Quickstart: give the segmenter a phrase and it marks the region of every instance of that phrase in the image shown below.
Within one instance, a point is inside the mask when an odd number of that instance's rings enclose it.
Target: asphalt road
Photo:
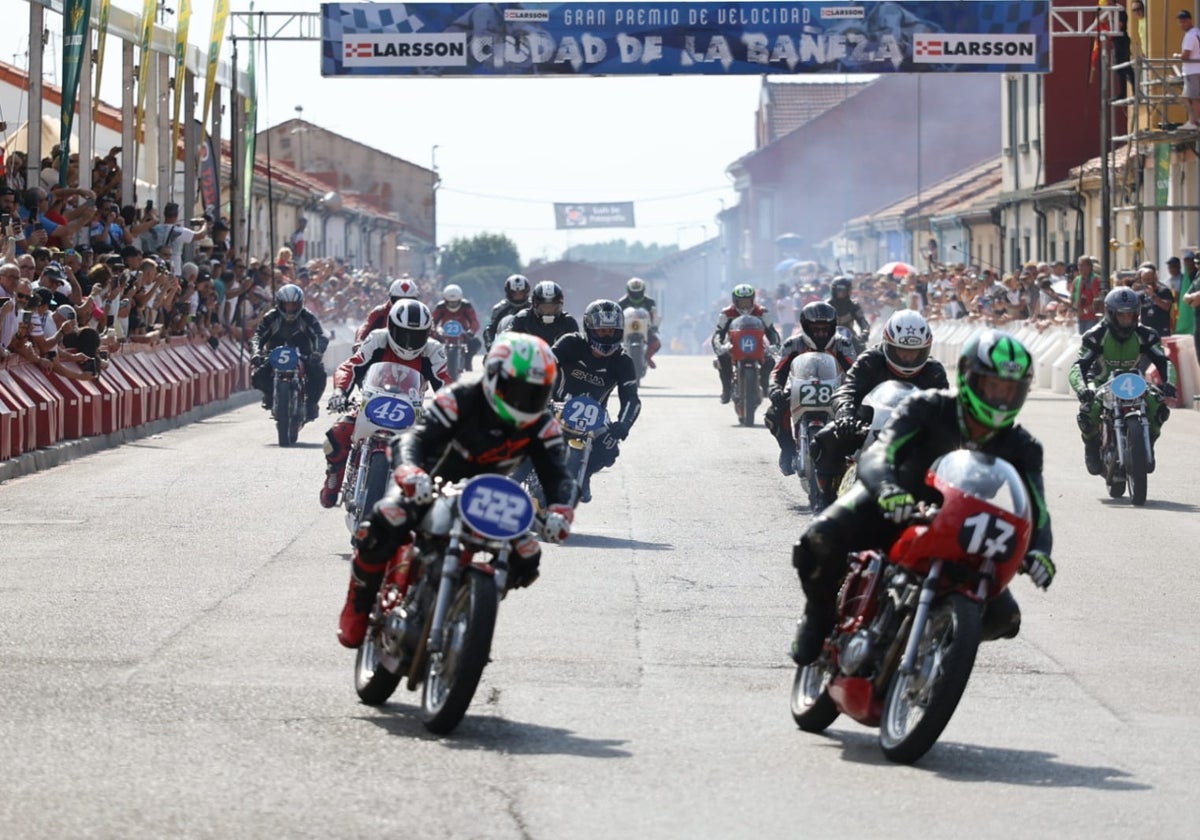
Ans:
[[[337,646],[334,629],[347,582],[349,537],[340,513],[318,507],[324,423],[304,428],[298,448],[279,449],[266,416],[255,405],[0,486],[3,563],[0,594],[0,838],[262,837],[307,838],[402,836],[473,838],[916,837],[1195,838],[1200,832],[1194,789],[1200,781],[1195,558],[1200,532],[1193,475],[1200,414],[1177,411],[1165,430],[1146,508],[1114,500],[1083,469],[1072,400],[1036,391],[1023,415],[1045,445],[1059,578],[1045,594],[1021,577],[1014,586],[1026,619],[1019,639],[985,645],[961,705],[938,745],[915,767],[892,766],[880,754],[874,732],[841,718],[821,737],[798,732],[787,710],[793,669],[784,654],[802,600],[789,561],[791,544],[807,522],[798,481],[777,474],[774,443],[763,428],[739,429],[731,406],[718,405],[716,374],[705,357],[664,357],[643,388],[644,411],[616,467],[594,479],[595,501],[580,509],[571,541],[545,551],[541,581],[502,603],[493,656],[468,717],[450,738],[426,735],[404,688],[381,710],[359,705],[352,686],[353,654]]]

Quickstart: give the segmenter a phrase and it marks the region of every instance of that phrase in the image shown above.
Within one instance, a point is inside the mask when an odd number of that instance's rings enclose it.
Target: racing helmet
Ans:
[[[630,299],[634,301],[638,301],[645,295],[646,289],[646,285],[645,281],[637,277],[631,277],[626,283],[626,291]]]
[[[419,295],[419,288],[412,278],[408,276],[404,276],[393,281],[389,288],[389,296],[390,300],[393,304],[398,300],[407,298],[412,299],[417,299]]]
[[[739,284],[734,287],[731,295],[731,299],[735,309],[740,313],[745,314],[751,312],[755,305],[755,288],[749,284]]]
[[[530,301],[534,314],[547,324],[552,324],[563,311],[564,295],[562,288],[556,283],[551,281],[544,281],[538,283],[533,289],[530,296]]]
[[[1033,376],[1033,358],[1024,345],[1011,335],[989,328],[970,338],[964,347],[958,363],[957,396],[963,414],[989,430],[995,431],[1012,426],[1027,396]]]
[[[1128,287],[1121,287],[1111,290],[1104,299],[1105,316],[1104,320],[1110,331],[1117,340],[1123,341],[1129,338],[1138,324],[1141,306],[1141,300],[1138,294]]]
[[[402,359],[411,360],[418,358],[422,354],[429,336],[432,325],[432,319],[429,309],[419,301],[408,299],[400,299],[393,304],[388,314],[388,342],[391,350]]]
[[[623,341],[624,317],[621,307],[614,301],[603,299],[592,301],[586,308],[583,315],[583,327],[586,338],[593,352],[600,356],[610,356],[620,349]]]
[[[448,310],[455,311],[461,307],[463,302],[464,296],[462,288],[454,283],[446,286],[443,292],[443,301]]]
[[[527,427],[536,423],[546,409],[557,372],[557,362],[547,343],[539,337],[529,334],[507,332],[498,336],[485,357],[482,386],[488,405],[503,422],[517,427]]]
[[[926,321],[919,313],[913,310],[898,310],[891,315],[885,324],[882,340],[882,348],[887,365],[892,372],[898,376],[905,378],[913,377],[921,371],[929,358],[932,344],[932,334]]]
[[[834,278],[831,283],[830,290],[830,295],[831,299],[842,300],[850,300],[852,289],[852,278],[843,275]]]
[[[506,299],[513,304],[523,304],[527,301],[530,293],[531,284],[527,277],[521,274],[512,274],[505,280],[504,287]]]
[[[836,333],[836,323],[837,313],[830,303],[820,301],[812,301],[801,308],[799,319],[803,341],[812,349],[820,352],[827,350],[832,343]]]
[[[297,285],[289,283],[284,285],[277,290],[274,302],[277,309],[283,316],[286,321],[291,322],[295,321],[303,308],[305,299],[304,291]]]

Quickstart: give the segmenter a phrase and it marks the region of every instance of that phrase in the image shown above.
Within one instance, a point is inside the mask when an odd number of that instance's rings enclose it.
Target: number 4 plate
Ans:
[[[464,488],[459,502],[461,515],[468,526],[486,538],[497,540],[508,540],[527,532],[532,525],[534,517],[534,507],[526,491],[516,482],[504,476],[491,474],[477,476],[469,481]]]

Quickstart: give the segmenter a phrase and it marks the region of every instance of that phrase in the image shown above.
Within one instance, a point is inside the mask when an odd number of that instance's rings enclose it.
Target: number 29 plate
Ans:
[[[516,482],[502,475],[487,474],[478,476],[468,481],[463,490],[459,502],[461,515],[466,524],[487,539],[508,540],[525,533],[532,525],[534,517],[534,507],[526,491]]]

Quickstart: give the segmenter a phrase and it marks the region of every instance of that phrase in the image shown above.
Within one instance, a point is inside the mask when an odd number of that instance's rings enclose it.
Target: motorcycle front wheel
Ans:
[[[883,752],[889,760],[899,763],[914,763],[933,746],[948,723],[966,687],[982,637],[982,607],[960,593],[951,593],[932,607],[918,644],[916,660],[911,674],[896,672],[892,677],[884,704],[879,739]]]
[[[1149,454],[1146,449],[1145,427],[1140,423],[1131,423],[1126,433],[1126,479],[1131,503],[1136,506],[1142,506],[1146,503],[1148,486],[1147,469]]]
[[[356,515],[360,522],[370,516],[376,503],[381,499],[388,487],[388,483],[392,473],[390,460],[387,451],[372,452],[368,462],[362,507]]]
[[[791,711],[793,719],[799,728],[805,732],[818,733],[823,731],[836,720],[840,713],[828,693],[828,688],[832,675],[829,670],[819,661],[810,665],[797,668],[791,694]]]
[[[277,440],[280,447],[289,447],[294,439],[291,435],[292,415],[292,387],[287,383],[280,383],[276,385],[273,403],[277,432]]]
[[[441,651],[429,653],[422,693],[422,717],[425,728],[436,734],[447,734],[459,724],[466,713],[488,661],[498,607],[498,597],[494,578],[468,568],[452,597],[443,626]]]
[[[382,653],[377,643],[379,628],[374,626],[369,628],[362,644],[357,651],[354,674],[355,688],[361,702],[371,706],[379,706],[388,700],[394,692],[402,678],[401,673],[392,673],[381,666]]]

